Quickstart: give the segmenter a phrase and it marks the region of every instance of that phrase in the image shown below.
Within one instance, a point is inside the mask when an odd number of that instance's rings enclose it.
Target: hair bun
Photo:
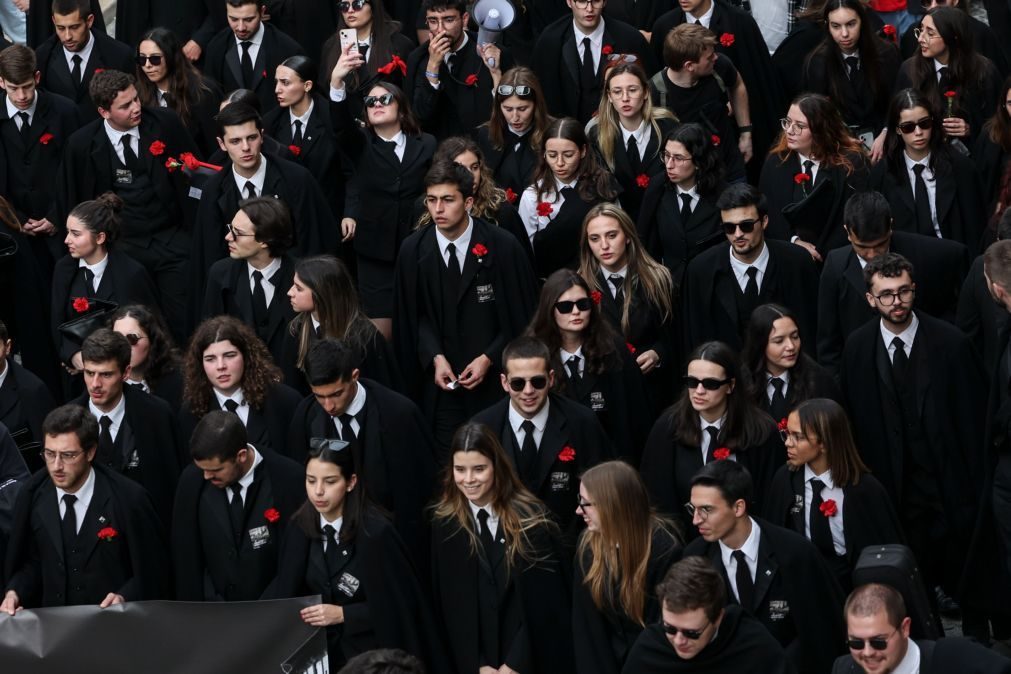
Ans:
[[[120,213],[124,207],[124,201],[117,195],[114,192],[108,191],[96,197],[95,201],[109,209],[115,214]]]

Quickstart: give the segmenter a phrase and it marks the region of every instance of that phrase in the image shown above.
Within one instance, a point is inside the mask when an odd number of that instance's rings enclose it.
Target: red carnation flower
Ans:
[[[75,311],[79,313],[83,313],[89,310],[90,305],[86,297],[78,297],[73,299],[72,306]]]
[[[890,24],[885,24],[883,28],[883,34],[887,37],[892,41],[897,43],[897,30],[895,26]]]
[[[280,512],[275,508],[269,508],[264,512],[264,516],[268,523],[274,523],[280,520],[281,516]]]
[[[97,532],[97,537],[101,540],[106,541],[110,541],[118,537],[119,533],[115,528],[111,527],[105,527]]]
[[[799,185],[803,185],[811,180],[811,176],[804,172],[800,172],[794,175],[794,182]]]
[[[735,36],[731,33],[724,33],[719,37],[720,44],[724,47],[728,47],[732,46],[735,42]]]
[[[782,431],[787,430],[788,426],[788,422],[786,417],[782,417],[777,424],[778,429]]]
[[[576,453],[575,449],[568,445],[565,445],[558,455],[558,460],[565,462],[570,462],[574,461],[576,457]]]
[[[39,139],[39,143],[43,145],[48,145],[54,138],[54,134],[46,132]]]
[[[469,74],[464,81],[467,86],[474,87],[478,84],[478,74]]]
[[[626,342],[626,347],[631,354],[634,355],[637,351],[634,345],[631,343]]]
[[[836,515],[838,511],[837,503],[832,499],[827,499],[820,504],[819,509],[823,516],[828,517],[832,517]]]
[[[601,51],[603,55],[609,55],[613,53],[613,49],[612,45],[606,44],[602,47]]]
[[[155,156],[159,156],[164,153],[166,148],[166,144],[159,140],[154,140],[149,147],[149,151],[151,155]]]
[[[165,167],[170,173],[175,171],[182,166],[181,162],[173,157],[169,157],[165,162]]]
[[[518,195],[510,188],[505,189],[505,197],[509,203],[515,203],[518,197]]]
[[[590,292],[590,297],[594,304],[599,305],[602,299],[602,294],[599,290],[594,290]]]
[[[711,141],[714,147],[718,147],[721,143],[721,139],[718,135],[714,134],[712,135],[711,136]]]
[[[728,447],[720,447],[713,452],[713,456],[717,461],[721,461],[729,459],[731,452]]]
[[[953,90],[949,90],[944,93],[944,97],[951,99],[956,97],[957,96],[957,92]]]
[[[267,77],[267,71],[265,70],[263,70],[261,74],[262,77],[265,78]]]
[[[553,204],[546,202],[541,202],[537,204],[537,209],[536,211],[538,216],[546,217],[550,215],[553,211]]]
[[[478,243],[472,247],[471,252],[476,256],[480,258],[486,256],[488,253],[488,249],[482,244]]]
[[[94,74],[96,75],[105,71],[105,69],[103,68],[97,68],[94,70]]]
[[[639,188],[645,189],[649,184],[650,178],[647,174],[643,173],[636,177],[636,183]]]
[[[298,157],[299,156],[301,152],[301,148],[297,145],[292,144],[288,146],[289,151],[296,157]]]

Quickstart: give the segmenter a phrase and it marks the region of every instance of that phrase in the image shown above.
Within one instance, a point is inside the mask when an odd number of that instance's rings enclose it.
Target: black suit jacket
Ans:
[[[1011,674],[1011,660],[968,639],[959,637],[948,637],[937,641],[919,640],[915,642],[920,650],[920,664],[919,671],[923,674],[938,674],[957,671],[964,674]],[[838,657],[832,669],[832,674],[863,674],[864,670],[853,659],[850,654]]]
[[[265,32],[252,69],[253,79],[251,86],[247,87],[243,84],[240,62],[240,52],[234,33],[227,27],[219,31],[207,45],[204,61],[204,72],[220,84],[224,92],[230,92],[242,88],[248,88],[254,91],[259,99],[263,113],[267,113],[278,106],[273,84],[276,68],[288,57],[305,54],[301,45],[279,29],[269,23],[262,23]]]
[[[877,315],[866,299],[866,286],[860,261],[849,244],[829,252],[825,259],[819,284],[817,338],[819,363],[835,374],[837,371],[845,340],[854,330]],[[889,250],[904,256],[913,264],[916,287],[916,307],[934,316],[954,323],[959,294],[969,267],[969,248],[957,242],[896,231],[892,235]]]
[[[982,354],[986,372],[993,372],[995,366],[1000,357],[1000,335],[1008,322],[1008,312],[996,304],[989,292],[983,272],[983,259],[980,255],[974,260],[960,292],[957,308],[956,325],[970,337],[978,353]]]
[[[26,463],[33,468],[42,468],[42,463],[39,454],[43,437],[41,430],[43,419],[56,405],[51,393],[41,380],[9,357],[6,361],[7,374],[0,388],[0,423],[6,426],[21,452]]]
[[[132,74],[134,70],[134,50],[129,45],[109,37],[103,32],[92,30],[91,35],[95,42],[90,57],[82,72],[82,80],[79,86],[71,79],[71,71],[61,43],[54,34],[41,43],[36,50],[37,68],[41,75],[40,85],[43,89],[63,96],[76,102],[81,120],[91,121],[99,118],[96,106],[90,97],[89,86],[96,70],[117,70]]]
[[[741,291],[730,261],[730,243],[724,243],[709,249],[689,262],[683,295],[684,300],[685,349],[689,350],[706,341],[719,340],[738,350],[742,344],[741,337],[745,326],[739,324],[736,295]],[[759,290],[759,304],[773,302],[783,304],[796,314],[801,335],[816,335],[817,269],[807,251],[796,245],[766,238],[765,245],[769,247],[770,258]],[[814,351],[809,339],[809,350]]]
[[[506,130],[504,145],[501,149],[495,148],[491,141],[488,126],[482,125],[476,131],[476,139],[484,156],[484,160],[492,171],[497,185],[505,190],[511,190],[518,200],[524,189],[531,184],[538,157],[537,150],[530,146],[530,132],[518,138]]]

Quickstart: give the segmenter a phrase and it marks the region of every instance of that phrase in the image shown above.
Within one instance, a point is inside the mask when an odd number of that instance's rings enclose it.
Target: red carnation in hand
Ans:
[[[280,512],[275,508],[269,508],[264,512],[264,516],[268,523],[274,523],[280,520],[281,516]]]
[[[613,53],[613,49],[612,45],[606,44],[602,46],[601,53],[604,55],[609,55]]]
[[[541,202],[537,204],[536,212],[538,216],[545,217],[549,216],[553,211],[553,204],[546,202]]]
[[[482,244],[478,243],[472,247],[471,252],[476,256],[480,258],[486,256],[488,253],[488,249]]]
[[[183,165],[177,159],[173,157],[169,157],[165,162],[165,167],[170,173],[175,171]]]
[[[729,459],[731,452],[728,447],[720,447],[713,452],[713,456],[717,461],[721,461]]]
[[[713,146],[717,147],[721,144],[721,140],[719,136],[715,134],[711,135],[711,141],[713,145]]]
[[[478,84],[478,74],[469,74],[464,81],[467,86],[474,87]]]
[[[636,176],[636,183],[639,188],[645,189],[649,184],[650,178],[646,173]]]
[[[293,154],[293,156],[297,157],[299,156],[301,152],[301,148],[298,146],[293,144],[288,146],[289,151]]]
[[[100,540],[106,541],[110,541],[118,537],[119,533],[115,528],[111,527],[106,527],[98,531],[97,536]]]
[[[637,351],[635,347],[632,343],[631,343],[626,342],[626,347],[631,354],[634,355]]]
[[[199,162],[193,154],[188,152],[180,155],[180,159],[186,167],[190,170],[196,170],[199,166]]]
[[[151,155],[156,156],[162,155],[165,151],[166,147],[165,143],[159,140],[155,140],[149,147],[149,151]]]
[[[79,313],[83,313],[89,310],[90,305],[86,297],[78,297],[73,299],[72,306],[75,311]]]
[[[951,99],[956,97],[957,96],[957,92],[953,90],[949,90],[944,93],[944,97]]]
[[[505,189],[505,197],[509,203],[515,203],[518,197],[518,195],[510,188]]]
[[[43,145],[48,145],[54,138],[54,134],[46,132],[39,139],[39,143]]]
[[[803,185],[811,180],[811,176],[803,172],[801,172],[794,175],[794,182],[799,185]]]
[[[725,33],[720,36],[719,40],[720,44],[724,47],[728,47],[732,46],[735,42],[735,36],[731,33]]]
[[[838,511],[837,503],[832,499],[827,499],[820,504],[819,509],[822,514],[826,517],[832,517],[836,515]]]
[[[594,290],[590,292],[590,297],[594,304],[599,305],[602,299],[602,294],[599,290]]]
[[[576,457],[576,453],[575,449],[568,445],[565,445],[558,455],[558,460],[564,462],[570,462],[574,461]]]

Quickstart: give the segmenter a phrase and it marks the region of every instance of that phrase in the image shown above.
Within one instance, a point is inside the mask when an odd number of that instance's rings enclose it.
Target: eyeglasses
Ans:
[[[700,639],[704,633],[712,623],[708,622],[702,629],[693,630],[680,628],[661,622],[663,631],[670,636],[675,636],[680,633],[686,638],[694,641]]]
[[[681,164],[693,162],[693,157],[674,154],[670,154],[665,150],[660,153],[660,158],[665,165],[673,161],[673,162]]]
[[[797,122],[785,117],[779,120],[782,129],[786,131],[795,130],[798,132],[803,132],[810,127],[806,124]]]
[[[626,93],[630,99],[640,96],[643,92],[643,88],[638,85],[631,85],[623,88],[622,87],[610,88],[608,92],[610,96],[616,99],[622,99]]]
[[[374,108],[381,104],[383,106],[389,106],[394,98],[392,93],[388,93],[380,96],[367,96],[364,100],[365,107]]]
[[[357,11],[362,9],[365,5],[370,4],[370,0],[351,0],[350,2],[344,1],[338,3],[339,12],[346,13],[352,9]]]
[[[948,4],[947,0],[921,0],[920,5],[925,9],[929,9],[935,6],[945,6]]]
[[[543,375],[539,375],[529,378],[514,377],[508,380],[508,384],[511,390],[515,392],[520,392],[524,390],[528,382],[532,385],[535,390],[543,390],[547,385],[548,378]]]
[[[634,54],[623,54],[616,53],[608,55],[607,62],[617,64],[622,63],[635,63],[639,61],[639,57]]]
[[[907,303],[911,301],[915,294],[915,288],[908,288],[902,288],[897,292],[886,292],[879,294],[881,295],[874,296],[882,306],[892,306],[895,302],[897,297],[902,303]]]
[[[234,238],[245,237],[255,237],[255,234],[249,233],[244,233],[234,227],[231,223],[227,223],[225,226],[228,233],[230,235]]]
[[[696,507],[691,503],[689,502],[684,504],[684,507],[689,516],[694,520],[695,514],[699,515],[700,520],[706,521],[708,518],[715,510],[715,506],[705,505]]]
[[[887,649],[889,640],[899,631],[897,627],[893,632],[886,637],[874,637],[867,639],[851,638],[846,641],[847,646],[852,650],[861,651],[865,649],[865,641],[873,650],[880,651]]]
[[[782,440],[785,444],[791,438],[795,444],[807,439],[806,435],[799,433],[793,433],[785,429],[781,429],[779,432]]]
[[[530,96],[533,92],[531,86],[521,85],[499,85],[496,90],[497,94],[503,97],[508,97],[514,95],[521,97]]]
[[[682,380],[687,389],[695,389],[701,384],[704,389],[712,391],[718,390],[722,386],[728,384],[733,380],[729,379],[725,379],[705,378],[701,379],[691,376],[685,376]]]
[[[919,40],[921,36],[925,38],[928,42],[936,38],[940,35],[929,30],[917,27],[913,30],[913,34],[915,39]]]
[[[592,306],[592,302],[589,298],[585,297],[574,301],[569,300],[556,302],[554,307],[559,313],[564,314],[572,313],[574,308],[581,312],[590,310]]]
[[[83,451],[66,452],[57,452],[49,449],[45,449],[40,452],[40,456],[48,463],[55,463],[57,459],[68,465],[75,463],[82,457],[84,453]]]
[[[143,67],[148,61],[154,66],[158,66],[162,64],[163,59],[163,55],[157,54],[153,54],[148,56],[142,55],[137,55],[135,58],[137,65]]]
[[[594,504],[591,502],[580,500],[577,503],[577,508],[584,511],[588,508],[593,506]]]
[[[314,437],[309,439],[309,449],[315,451],[320,451],[327,450],[333,452],[340,452],[346,449],[351,444],[344,440],[324,438]]]
[[[722,222],[724,231],[727,235],[731,235],[735,234],[737,229],[746,234],[752,233],[758,220],[750,219],[737,222]]]
[[[917,126],[918,127],[923,130],[930,130],[933,126],[933,119],[930,117],[926,117],[916,121],[905,122],[897,125],[899,131],[904,134],[910,134],[914,132]]]
[[[136,346],[139,342],[145,336],[138,334],[132,333],[123,334],[131,346]]]
[[[596,8],[602,7],[605,3],[606,0],[572,0],[574,6],[578,8],[584,9],[591,5]]]

